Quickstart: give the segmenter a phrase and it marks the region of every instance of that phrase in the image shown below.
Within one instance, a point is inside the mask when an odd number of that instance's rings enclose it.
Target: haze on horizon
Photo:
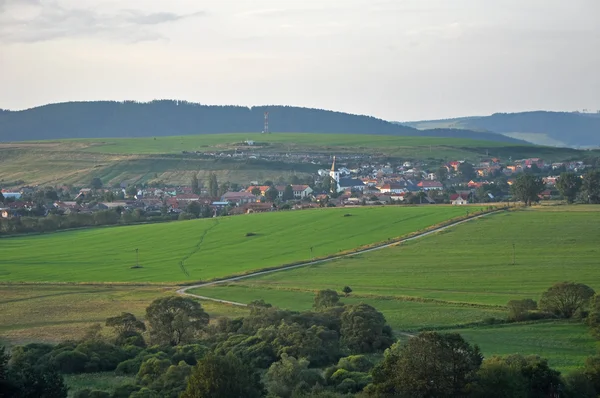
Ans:
[[[345,0],[252,0],[192,1],[129,0],[0,0],[0,109],[22,109],[54,102],[89,100],[128,100],[177,99],[210,104],[256,105],[271,104],[304,106],[371,115],[389,120],[417,120],[531,110],[600,110],[600,1],[596,0]]]

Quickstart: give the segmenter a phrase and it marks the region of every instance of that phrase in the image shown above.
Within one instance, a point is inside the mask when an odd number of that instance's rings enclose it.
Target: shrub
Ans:
[[[87,362],[89,361],[89,357],[85,354],[81,352],[77,351],[63,351],[54,357],[54,362],[61,373],[69,374],[70,373],[83,373]]]

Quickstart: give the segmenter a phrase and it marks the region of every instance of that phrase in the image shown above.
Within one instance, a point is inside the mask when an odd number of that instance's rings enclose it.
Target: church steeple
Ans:
[[[335,165],[336,158],[334,155],[331,170],[329,174],[330,178],[332,179],[335,184],[335,188],[338,192],[340,188],[339,184],[340,182],[340,172],[336,170]]]

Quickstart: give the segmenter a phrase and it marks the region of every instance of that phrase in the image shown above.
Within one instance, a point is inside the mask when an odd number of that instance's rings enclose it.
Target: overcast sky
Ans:
[[[305,106],[372,115],[390,120],[414,120],[542,109],[557,110],[600,109],[600,0],[157,0],[0,0],[0,109],[22,109],[52,102],[107,99],[122,100],[182,99],[207,104],[230,104],[249,105],[276,104]]]

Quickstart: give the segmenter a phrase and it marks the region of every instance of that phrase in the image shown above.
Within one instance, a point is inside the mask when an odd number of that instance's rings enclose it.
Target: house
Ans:
[[[450,196],[450,198],[452,205],[463,205],[468,204],[468,195],[464,194],[454,194]]]
[[[431,181],[432,181],[436,180],[437,176],[436,178],[436,173],[428,173],[427,175],[427,179]]]
[[[227,192],[219,199],[223,202],[229,202],[234,203],[239,206],[249,203],[253,203],[257,202],[257,197],[251,193],[246,191],[242,192]]]
[[[486,182],[476,182],[472,180],[466,185],[470,188],[475,189],[479,188],[484,185],[488,183]]]
[[[441,182],[437,181],[422,181],[417,184],[417,185],[420,189],[424,191],[435,190],[443,190],[443,185]]]
[[[313,190],[307,185],[292,185],[293,193],[294,193],[294,197],[298,199],[303,199],[309,197],[313,192]]]
[[[248,187],[246,190],[246,192],[252,193],[252,191],[256,189],[260,190],[260,195],[263,196],[265,195],[266,191],[268,191],[271,187],[267,185],[263,185],[259,186],[258,185],[254,186],[255,185]]]
[[[2,191],[2,195],[3,195],[5,199],[11,199],[18,200],[21,198],[22,194],[18,192],[16,192]]]
[[[178,201],[190,202],[193,201],[198,201],[200,200],[200,196],[195,194],[179,194],[174,198]]]
[[[365,186],[364,182],[360,179],[345,178],[341,178],[339,181],[338,185],[339,187],[339,191],[342,191],[348,189],[352,190],[363,191],[365,187]]]
[[[241,210],[247,214],[254,213],[268,212],[276,210],[272,203],[249,203],[241,207]]]

